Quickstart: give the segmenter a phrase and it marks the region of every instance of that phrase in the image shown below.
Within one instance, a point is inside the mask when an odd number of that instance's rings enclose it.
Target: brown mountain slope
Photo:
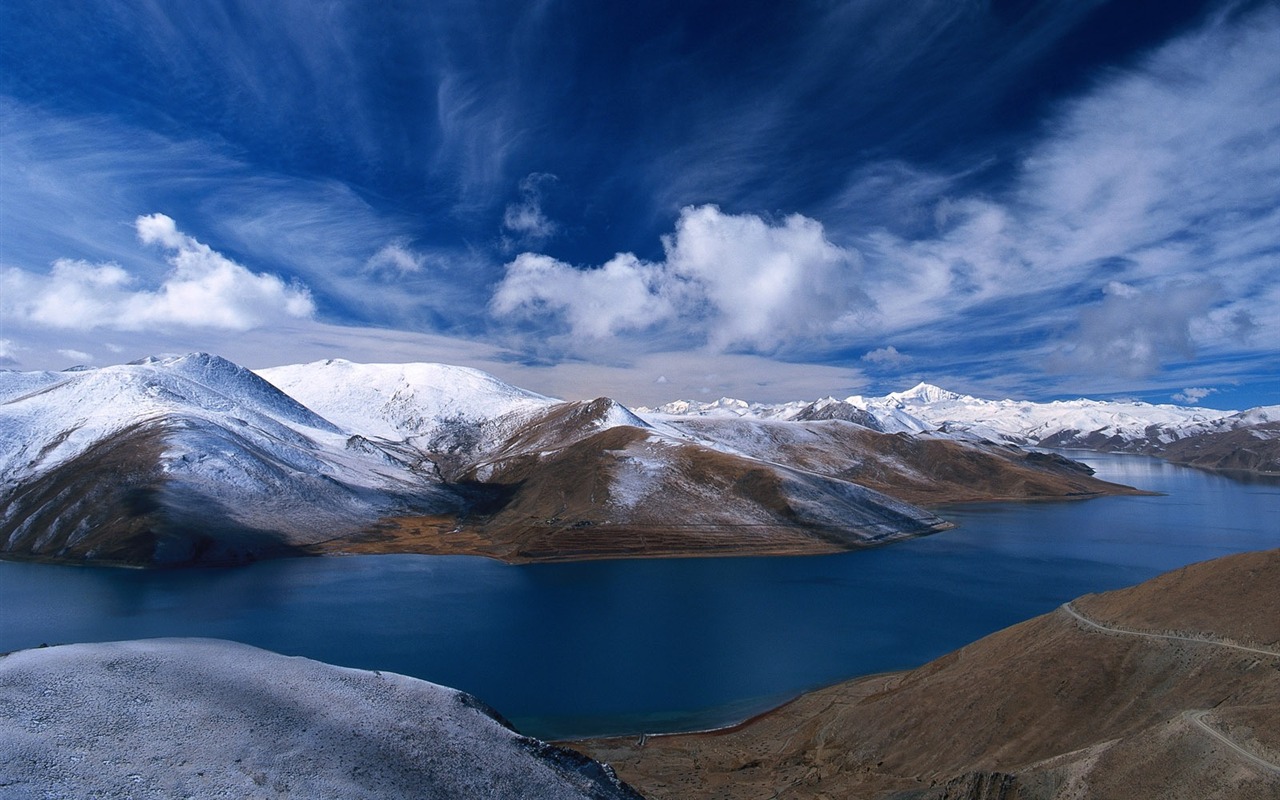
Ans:
[[[506,500],[491,510],[470,515],[445,532],[430,522],[406,517],[381,526],[382,535],[400,544],[417,539],[423,546],[440,545],[438,552],[473,552],[513,561],[738,553],[775,554],[822,553],[882,543],[949,528],[950,524],[922,510],[856,484],[716,451],[693,443],[654,435],[651,430],[622,425],[599,430],[552,451],[543,450],[548,436],[536,437],[537,446],[512,448],[478,468],[488,489],[503,488]]]
[[[6,496],[0,514],[0,549],[7,558],[134,565],[231,564],[301,552],[283,531],[258,528],[237,521],[210,497],[186,497],[165,469],[163,456],[176,423],[138,424],[94,444],[62,466],[14,489]]]
[[[1086,466],[1055,455],[1020,451],[1014,448],[884,434],[841,420],[778,422],[691,419],[668,422],[674,432],[655,429],[607,397],[587,402],[568,402],[487,423],[475,435],[457,438],[458,446],[431,456],[446,479],[473,488],[477,501],[472,511],[459,518],[402,516],[383,520],[360,537],[336,539],[315,548],[322,552],[405,552],[481,554],[513,562],[597,558],[745,554],[803,554],[835,552],[943,530],[950,525],[913,505],[986,500],[1067,499],[1142,492],[1093,478]]]
[[[1027,452],[1014,447],[884,433],[842,420],[776,422],[715,418],[670,419],[668,423],[690,437],[732,449],[750,457],[780,463],[867,486],[912,503],[929,505],[962,502],[1002,500],[1074,499],[1110,494],[1142,494],[1135,489],[1095,479],[1087,466],[1053,454]]]
[[[170,410],[116,430],[104,428],[84,451],[46,469],[33,468],[76,427],[45,443],[25,442],[39,452],[0,487],[0,551],[5,557],[160,566],[236,563],[280,555],[344,552],[467,553],[517,561],[691,555],[824,553],[884,543],[951,527],[934,514],[912,505],[972,500],[1077,498],[1137,491],[1095,480],[1086,467],[1056,456],[881,433],[840,419],[786,423],[694,421],[688,432],[654,428],[611,399],[527,407],[485,420],[449,419],[427,436],[394,442],[353,435],[336,445],[328,428],[300,433],[262,414],[253,425],[219,407]],[[87,400],[118,416],[116,394],[104,400],[90,392]],[[219,402],[234,405],[238,384]]]
[[[728,733],[650,738],[641,748],[634,739],[581,743],[582,751],[613,764],[624,778],[652,798],[751,797],[808,798],[835,797],[1008,799],[1054,798],[1280,798],[1280,591],[1280,550],[1229,557],[1192,566],[1126,590],[1085,597],[1054,612],[1000,632],[913,671],[858,680],[815,692]]]
[[[1180,439],[1158,448],[1153,448],[1153,452],[1170,461],[1191,466],[1228,472],[1248,472],[1280,476],[1280,422],[1271,422],[1225,431],[1210,432]]]

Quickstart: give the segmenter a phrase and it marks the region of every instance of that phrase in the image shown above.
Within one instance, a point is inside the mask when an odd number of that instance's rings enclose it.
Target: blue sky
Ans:
[[[152,353],[207,349],[256,367],[322,358],[443,361],[478,366],[527,387],[572,398],[608,394],[633,404],[728,395],[762,401],[890,391],[924,380],[987,397],[1122,396],[1230,407],[1280,403],[1280,3],[1131,0],[936,2],[349,2],[92,0],[71,4],[10,0],[0,7],[0,361],[12,369],[114,363]]]

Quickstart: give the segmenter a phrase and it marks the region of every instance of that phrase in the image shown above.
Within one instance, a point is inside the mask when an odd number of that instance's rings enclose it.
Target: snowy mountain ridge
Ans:
[[[1021,445],[1094,446],[1106,442],[1110,449],[1123,449],[1156,439],[1171,441],[1191,434],[1264,422],[1280,416],[1280,412],[1265,408],[1239,412],[1172,405],[1155,405],[1139,401],[1058,400],[1045,403],[1007,399],[987,400],[957,393],[922,382],[911,389],[878,397],[851,396],[839,401],[828,398],[817,403],[840,402],[869,413],[884,431],[927,434],[974,441],[995,441]],[[811,403],[759,404],[724,398],[713,402],[677,401],[651,409],[641,408],[638,413],[652,420],[681,417],[737,417],[763,420],[792,418]]]
[[[333,439],[342,435],[338,428],[247,370],[217,356],[194,354],[164,359],[148,359],[131,364],[60,373],[0,372],[0,481],[7,482],[29,470],[48,469],[81,454],[88,446],[128,427],[166,417],[223,421],[235,420],[240,428],[260,432],[259,441],[280,456],[291,448],[313,449],[311,439]]]
[[[1035,497],[1085,497],[1133,490],[1095,481],[1081,464],[1029,455],[1006,444],[1026,435],[1027,419],[989,419],[989,408],[1035,410],[1034,404],[991,403],[924,385],[883,398],[833,398],[768,406],[730,400],[672,405],[680,414],[638,414],[613,400],[561,401],[515,387],[478,370],[439,364],[363,364],[334,360],[251,371],[217,356],[200,353],[55,373],[0,373],[0,552],[15,556],[134,564],[237,563],[265,556],[327,552],[466,552],[515,561],[737,552],[768,553],[830,552],[939,531],[950,524],[912,503]]]
[[[112,531],[126,529],[136,545],[181,562],[212,546],[201,531],[222,530],[235,542],[219,557],[235,561],[267,539],[292,545],[327,538],[335,531],[354,530],[398,508],[450,509],[459,503],[418,455],[347,433],[247,369],[214,355],[200,353],[62,373],[0,373],[0,546],[13,550],[105,553],[98,538],[119,539]]]
[[[438,364],[359,364],[334,359],[252,372],[217,356],[197,353],[58,373],[0,373],[0,551],[14,556],[131,564],[237,563],[266,556],[382,548],[420,552],[476,552],[510,560],[684,552],[742,546],[770,552],[799,552],[861,545],[932,532],[948,525],[930,513],[843,479],[797,472],[783,465],[719,453],[648,423],[611,398],[565,402],[520,389],[477,370]]]
[[[255,374],[311,409],[351,432],[397,441],[429,437],[448,421],[484,422],[511,414],[540,411],[561,401],[512,386],[478,369],[432,363],[360,364],[338,359],[257,370]]]

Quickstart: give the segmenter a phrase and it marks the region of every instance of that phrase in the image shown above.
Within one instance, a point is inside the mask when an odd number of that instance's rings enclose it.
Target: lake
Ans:
[[[960,527],[931,537],[833,556],[633,560],[514,566],[471,557],[369,556],[279,560],[235,568],[167,572],[0,562],[0,652],[39,645],[166,636],[219,637],[342,665],[398,672],[467,690],[494,706],[528,734],[547,738],[708,728],[731,723],[810,689],[862,674],[913,667],[993,631],[1047,611],[1080,594],[1131,585],[1178,566],[1234,552],[1280,547],[1280,484],[1274,481],[1241,482],[1143,457],[1072,452],[1104,478],[1167,494],[1153,497],[1117,497],[1075,502],[967,505],[940,510]]]

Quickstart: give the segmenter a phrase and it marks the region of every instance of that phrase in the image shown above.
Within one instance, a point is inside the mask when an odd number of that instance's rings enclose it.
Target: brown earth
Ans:
[[[165,503],[168,479],[160,465],[169,432],[167,424],[143,423],[93,445],[61,467],[15,488],[5,499],[0,518],[0,537],[6,558],[55,562],[84,562],[131,566],[138,565],[235,564],[262,558],[302,554],[283,534],[237,524],[211,501],[183,509]]]
[[[830,553],[945,530],[950,524],[922,510],[852,483],[736,456],[678,440],[653,440],[649,431],[628,425],[600,430],[547,453],[545,437],[530,450],[513,448],[485,465],[485,486],[503,488],[504,499],[494,508],[454,519],[405,517],[385,520],[358,539],[345,538],[321,545],[319,552],[413,552],[487,555],[511,562],[577,560],[599,558],[749,554],[766,555]],[[627,487],[629,473],[639,477],[638,484]]]
[[[1208,433],[1177,440],[1156,450],[1157,454],[1169,461],[1190,466],[1229,473],[1255,473],[1265,475],[1280,475],[1280,422],[1272,422],[1221,432]]]
[[[726,419],[691,418],[669,422],[691,436],[730,446],[753,458],[780,463],[867,486],[908,502],[928,506],[970,502],[1083,499],[1105,495],[1148,494],[1137,489],[1096,479],[1088,466],[1054,454],[1025,451],[1011,446],[884,433],[839,420],[823,421],[767,422]]]
[[[692,420],[688,431],[707,441],[732,433],[733,451],[659,433],[607,398],[554,405],[542,412],[450,431],[431,452],[417,454],[444,482],[424,481],[411,505],[419,514],[379,518],[326,518],[313,506],[283,506],[281,515],[256,514],[257,524],[242,523],[203,486],[176,484],[161,465],[169,434],[187,422],[156,420],[121,431],[59,467],[11,491],[0,515],[0,535],[5,557],[150,566],[236,563],[282,555],[345,553],[473,554],[517,562],[633,557],[818,554],[871,546],[948,529],[952,525],[918,506],[981,500],[1076,499],[1138,491],[1092,478],[1087,467],[1057,456],[880,433],[840,420],[770,423]],[[250,504],[275,497],[265,486]]]
[[[741,456],[696,443],[654,435],[652,430],[626,425],[600,428],[616,405],[605,399],[561,404],[527,420],[478,460],[443,459],[449,478],[501,491],[502,499],[491,508],[456,518],[400,517],[384,520],[361,536],[315,546],[315,552],[405,552],[482,555],[517,562],[632,557],[813,554],[837,552],[942,530],[951,526],[908,506],[982,501],[1083,499],[1112,494],[1145,494],[1139,490],[1095,479],[1088,467],[1054,454],[1028,453],[1014,448],[885,434],[839,420],[772,423],[731,420],[681,420],[678,427],[706,441],[729,441]],[[645,469],[649,490],[636,503],[613,503],[626,472]]]
[[[894,798],[898,800],[1015,800],[1085,798],[1280,798],[1280,549],[1193,565],[1129,589],[1081,598],[1063,608],[995,634],[915,670],[852,681],[814,692],[731,731],[709,734],[597,740],[574,743],[583,753],[612,764],[622,777],[650,798]]]

